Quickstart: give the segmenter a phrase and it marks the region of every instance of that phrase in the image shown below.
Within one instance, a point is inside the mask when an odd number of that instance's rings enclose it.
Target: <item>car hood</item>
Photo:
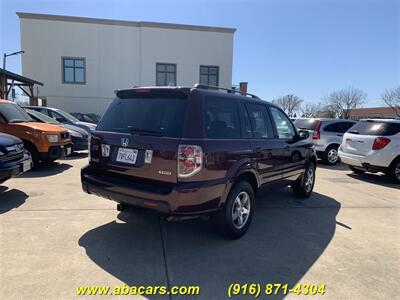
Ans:
[[[0,148],[1,146],[5,147],[17,144],[18,143],[22,143],[22,141],[18,138],[14,136],[6,134],[0,133]]]
[[[65,132],[65,129],[59,126],[51,124],[36,122],[23,122],[19,123],[12,123],[12,125],[17,126],[22,128],[26,128],[27,130],[32,129],[33,129],[45,132],[47,131],[50,132],[56,132],[60,133],[61,132]]]

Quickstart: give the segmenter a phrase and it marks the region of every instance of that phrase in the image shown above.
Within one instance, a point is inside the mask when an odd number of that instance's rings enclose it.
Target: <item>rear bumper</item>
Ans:
[[[179,183],[166,187],[160,187],[155,184],[151,185],[147,185],[136,181],[118,178],[97,172],[91,164],[81,169],[81,181],[83,190],[87,193],[96,195],[119,203],[123,203],[152,209],[165,214],[174,215],[195,215],[218,210],[223,206],[223,195],[226,189],[226,184],[223,179],[216,181],[217,180],[189,183]]]
[[[72,151],[73,145],[71,144],[65,144],[67,145],[59,146],[53,146],[49,148],[48,152],[39,152],[40,160],[45,161],[53,161],[59,158],[69,155]]]
[[[388,165],[384,165],[372,155],[373,156],[364,156],[352,154],[344,152],[339,149],[338,153],[340,158],[342,162],[351,166],[368,171],[375,172],[381,171],[383,172],[387,172],[389,167],[390,163]]]
[[[19,175],[27,171],[32,168],[32,161],[30,156],[25,154],[23,158],[18,161],[0,165],[0,183],[4,182],[6,180]]]

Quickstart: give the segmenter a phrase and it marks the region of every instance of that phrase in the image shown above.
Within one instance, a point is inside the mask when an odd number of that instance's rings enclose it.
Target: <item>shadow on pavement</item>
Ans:
[[[93,229],[85,233],[79,240],[79,245],[85,248],[87,255],[99,266],[128,285],[148,284],[153,285],[164,284],[166,268],[170,285],[199,285],[201,289],[201,299],[226,299],[228,286],[232,283],[280,283],[294,286],[304,275],[326,249],[334,234],[336,225],[336,217],[341,205],[332,198],[316,193],[309,199],[302,201],[295,201],[289,189],[271,195],[268,191],[259,194],[256,209],[256,213],[249,231],[243,238],[234,241],[225,239],[215,233],[212,223],[198,219],[184,221],[166,222],[153,213],[142,210],[128,214],[124,212],[117,216],[126,223],[112,222]],[[284,295],[278,295],[274,299],[283,299]],[[187,295],[181,299],[191,299]]]
[[[4,186],[0,186],[0,214],[5,213],[24,204],[26,200],[29,196],[20,190],[14,189],[9,190],[8,188]]]
[[[400,185],[395,183],[391,182],[390,178],[384,174],[380,173],[366,173],[358,175],[359,174],[350,173],[352,174],[348,174],[348,176],[354,179],[373,184],[390,188],[399,190],[400,189]]]
[[[326,169],[328,170],[345,171],[350,171],[348,166],[346,164],[340,163],[340,162],[335,165],[329,165],[325,163],[321,160],[319,160],[318,163],[318,168]]]
[[[49,162],[51,163],[42,163],[40,164],[36,167],[28,172],[17,177],[22,178],[33,178],[40,177],[53,176],[63,172],[73,167],[69,164],[65,163],[53,162]]]
[[[60,160],[66,161],[71,160],[79,159],[83,158],[88,157],[88,152],[86,151],[81,151],[79,152],[74,152],[68,156],[66,157],[61,158]]]

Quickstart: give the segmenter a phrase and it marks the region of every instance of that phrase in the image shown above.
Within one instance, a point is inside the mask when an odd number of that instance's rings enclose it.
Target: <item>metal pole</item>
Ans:
[[[3,55],[3,80],[4,78],[3,95],[4,99],[7,99],[7,81],[6,77],[7,78],[5,73],[6,63],[6,58],[7,56],[5,52]]]

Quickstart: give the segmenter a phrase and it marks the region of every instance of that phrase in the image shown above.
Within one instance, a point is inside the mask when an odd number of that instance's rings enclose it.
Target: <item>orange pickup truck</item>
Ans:
[[[64,128],[49,124],[36,122],[19,106],[13,102],[0,99],[0,132],[6,133],[18,137],[24,142],[25,148],[30,154],[34,165],[36,165],[41,161],[53,161],[63,156],[71,154],[72,150],[72,145],[69,133]]]

